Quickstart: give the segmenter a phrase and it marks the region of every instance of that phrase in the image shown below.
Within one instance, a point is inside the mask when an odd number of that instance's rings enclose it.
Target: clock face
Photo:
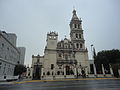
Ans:
[[[49,36],[49,39],[56,39],[56,36]]]
[[[50,39],[53,37],[49,36]]]
[[[53,38],[56,39],[55,35]]]

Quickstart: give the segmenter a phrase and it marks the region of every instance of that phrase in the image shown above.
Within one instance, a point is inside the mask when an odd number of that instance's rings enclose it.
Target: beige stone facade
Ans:
[[[90,71],[90,68],[88,60],[88,52],[86,46],[85,48],[85,43],[83,31],[82,26],[82,20],[77,17],[76,10],[73,10],[73,15],[69,25],[70,25],[70,39],[67,39],[65,36],[64,40],[58,41],[58,33],[54,32],[51,32],[47,33],[47,42],[46,46],[44,50],[44,56],[34,56],[33,54],[32,59],[33,77],[33,78],[46,79],[52,79],[69,78],[76,78],[84,75],[87,76]]]

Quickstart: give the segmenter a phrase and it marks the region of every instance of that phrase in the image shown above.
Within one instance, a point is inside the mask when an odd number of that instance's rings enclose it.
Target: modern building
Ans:
[[[82,20],[77,17],[76,10],[73,10],[73,14],[69,25],[70,27],[70,37],[69,39],[65,37],[64,40],[58,41],[58,33],[54,32],[47,33],[47,43],[44,50],[44,56],[39,56],[41,55],[35,56],[33,54],[32,59],[33,77],[33,78],[44,79],[52,79],[69,78],[76,78],[82,75],[88,76],[88,73],[90,73],[90,67],[88,59],[88,51],[85,45],[84,35],[82,27]]]
[[[0,77],[7,76],[13,76],[14,72],[14,68],[17,63],[20,62],[20,64],[23,64],[24,63],[25,49],[26,48],[21,49],[21,48],[18,49],[17,45],[16,47],[16,42],[17,38],[16,34],[12,33],[7,33],[4,31],[0,31]]]
[[[20,53],[20,58],[19,63],[24,65],[25,55],[25,49],[26,51],[25,47],[18,47],[18,49]]]

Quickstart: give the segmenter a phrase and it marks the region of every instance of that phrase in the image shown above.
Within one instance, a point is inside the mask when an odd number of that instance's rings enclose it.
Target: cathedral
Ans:
[[[89,72],[90,74],[90,66],[88,58],[88,51],[85,45],[84,35],[82,27],[82,20],[78,18],[77,13],[76,15],[76,10],[73,10],[73,14],[69,25],[70,27],[70,37],[69,39],[65,37],[64,40],[58,41],[58,33],[54,32],[51,32],[47,33],[46,45],[44,51],[44,55],[42,56],[38,55],[36,56],[32,55],[32,77],[35,79],[54,79],[71,78],[77,78],[84,75],[86,78],[88,75]]]

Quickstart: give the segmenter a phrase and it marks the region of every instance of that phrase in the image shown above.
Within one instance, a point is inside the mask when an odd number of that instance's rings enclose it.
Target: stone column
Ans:
[[[95,77],[97,75],[96,71],[96,67],[95,64],[93,64],[94,72]]]
[[[79,74],[82,75],[81,70],[81,68],[79,68]]]
[[[85,68],[86,77],[87,75],[88,77],[88,73],[87,69],[89,68]]]
[[[41,68],[41,76],[43,76],[43,68]]]
[[[33,72],[33,68],[31,66],[30,71],[30,75],[32,78]]]
[[[104,76],[105,74],[105,72],[103,64],[101,64],[102,66],[102,70]]]
[[[77,70],[75,66],[74,70],[74,74],[76,77],[77,73]]]
[[[26,74],[27,78],[28,77],[29,69],[29,67],[27,67]]]
[[[66,75],[66,68],[64,66],[64,75]]]
[[[113,71],[111,65],[109,64],[110,70],[110,72],[113,76]]]

